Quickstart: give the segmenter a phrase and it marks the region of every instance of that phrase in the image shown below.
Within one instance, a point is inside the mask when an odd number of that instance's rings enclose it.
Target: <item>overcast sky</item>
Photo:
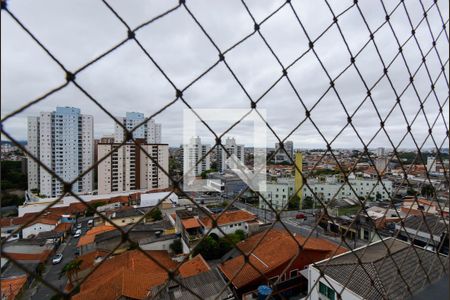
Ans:
[[[120,42],[126,37],[126,28],[101,1],[64,1],[60,0],[26,1],[8,1],[9,10],[70,70],[75,70]],[[79,74],[75,80],[115,116],[124,116],[127,111],[138,111],[150,116],[175,98],[175,90],[133,40],[131,40]],[[1,91],[2,117],[65,82],[65,73],[18,25],[9,15],[2,11],[1,26]],[[176,86],[182,89],[217,61],[218,53],[185,9],[182,7],[136,32],[136,37]],[[259,35],[255,34],[226,54],[225,59],[252,98],[257,100],[282,75],[282,69]],[[189,1],[185,3],[223,52],[254,30],[253,22],[241,1]],[[250,101],[223,63],[219,64],[184,92],[184,99],[194,108],[250,108]],[[96,138],[113,132],[113,120],[104,113],[75,86],[70,85],[5,122],[2,127],[17,139],[26,139],[26,117],[36,115],[41,111],[52,111],[57,106],[73,106],[94,117]],[[261,26],[261,32],[286,67],[308,49],[308,40],[288,4]],[[304,119],[305,111],[287,80],[283,78],[258,104],[258,109],[266,109],[267,121],[283,140]],[[288,70],[288,75],[309,110],[329,87],[329,80],[315,56],[310,51]],[[330,30],[319,38],[313,47],[333,79],[348,66],[351,58],[335,24]],[[330,90],[311,112],[311,118],[321,130],[327,140],[331,141],[347,122],[347,117],[334,91]],[[108,2],[132,28],[177,5],[175,1],[117,1]],[[291,1],[311,40],[316,39],[332,22],[332,15],[325,1]],[[351,115],[366,96],[367,92],[354,67],[350,67],[335,83],[335,88],[348,111]],[[357,53],[369,38],[369,33],[355,5],[339,18],[338,22],[352,52]],[[155,118],[163,127],[163,141],[175,146],[182,142],[183,103],[178,101]],[[371,42],[356,59],[356,65],[370,87],[382,76],[383,67]],[[353,124],[367,143],[379,128],[380,121],[371,102],[367,100],[353,117]],[[309,120],[289,137],[297,148],[325,147],[325,142]],[[385,76],[373,89],[372,97],[383,119],[395,104],[397,99]],[[435,94],[441,103],[448,100],[448,28],[440,37],[436,47],[447,73],[436,82]],[[386,64],[390,63],[399,50],[390,26],[385,25],[375,35],[375,41]],[[374,30],[386,20],[381,1],[365,0],[359,4],[370,28]],[[390,66],[388,74],[398,94],[404,90],[410,80],[403,58],[399,55]],[[389,19],[401,44],[410,37],[412,28],[401,4]],[[405,120],[398,104],[386,123],[386,130],[397,145],[406,130]],[[254,0],[246,2],[258,24],[283,2]],[[419,99],[411,85],[400,99],[407,118],[411,122],[419,108]],[[403,51],[411,72],[415,72],[422,61],[415,39],[410,39]],[[429,92],[431,83],[423,64],[415,76],[414,86],[422,101]],[[352,128],[348,127],[333,143],[334,147],[362,148]],[[420,112],[412,127],[412,132],[421,145],[429,132],[424,114]],[[448,101],[443,112],[446,119],[438,118],[432,134],[439,145],[444,141],[449,111]],[[415,33],[423,52],[428,52],[432,44],[432,37],[424,21]],[[246,122],[229,132],[239,143],[252,144],[249,134],[250,122]],[[427,57],[426,63],[432,79],[436,79],[442,68],[434,48]],[[415,27],[424,14],[418,0],[405,1],[412,22]],[[436,97],[432,94],[425,102],[424,109],[430,123],[434,123],[439,111]],[[427,14],[434,37],[439,34],[443,24],[435,6]],[[339,14],[354,1],[330,1],[335,14]],[[382,131],[369,146],[374,147],[391,147]],[[212,127],[220,135],[232,122],[213,122]],[[438,1],[445,22],[448,18],[448,1]],[[409,135],[401,145],[402,149],[415,147]],[[384,4],[390,13],[397,1],[385,0]],[[206,129],[200,128],[199,135],[211,143]],[[268,129],[268,144],[271,148],[276,140]],[[428,0],[421,0],[427,9],[432,3]],[[425,147],[434,147],[429,137]]]

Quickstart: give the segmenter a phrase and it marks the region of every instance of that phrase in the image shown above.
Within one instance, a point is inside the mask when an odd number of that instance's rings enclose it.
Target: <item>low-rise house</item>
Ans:
[[[61,215],[55,214],[48,212],[40,216],[30,224],[23,228],[22,230],[22,234],[23,238],[27,238],[31,236],[35,236],[42,232],[52,231],[56,228],[58,224],[60,224]]]
[[[200,221],[200,217],[206,216],[204,212],[197,208],[189,207],[181,210],[176,210],[174,214],[169,215],[169,219],[171,219],[171,222],[175,224],[176,233],[180,235],[183,249],[183,253],[189,253],[200,239],[203,235],[203,227]]]
[[[95,250],[95,236],[98,234],[116,229],[115,227],[107,225],[100,225],[102,226],[98,226],[94,227],[86,232],[85,235],[81,236],[79,240],[78,239],[77,247],[81,255]]]
[[[166,269],[174,269],[177,265],[169,256],[166,251],[147,251],[147,254],[155,260],[149,258],[138,250],[132,250],[105,260],[101,263],[81,285],[80,292],[72,297],[73,300],[84,300],[115,299],[144,299],[150,297],[150,292],[152,287],[166,283],[168,276]],[[154,260],[158,261],[157,265]]]
[[[244,256],[240,255],[226,261],[219,265],[219,269],[225,277],[231,284],[236,293],[245,297],[255,294],[256,289],[263,284],[271,285],[275,292],[280,285],[285,292],[297,288],[301,286],[306,287],[306,280],[300,277],[300,271],[310,264],[332,256],[346,252],[348,250],[327,240],[311,237],[308,239],[302,236],[296,234],[293,238],[286,230],[272,229],[271,230],[259,233],[237,244],[241,251],[248,255],[251,264],[245,264]],[[301,249],[299,245],[303,245]]]
[[[113,226],[112,223],[113,223],[118,226],[125,226],[139,222],[145,222],[145,219],[141,221],[140,221],[143,216],[145,215],[145,211],[141,209],[137,209],[129,207],[127,207],[129,208],[112,211],[108,216],[109,220],[111,220],[111,222],[105,221],[105,225],[109,225]]]
[[[228,210],[220,214],[212,214],[212,218],[216,221],[217,225],[221,230],[213,227],[213,222],[211,218],[206,216],[200,219],[204,232],[214,233],[218,236],[223,238],[224,234],[232,234],[238,230],[242,230],[245,234],[249,234],[251,231],[251,227],[257,226],[259,224],[257,221],[257,216],[245,210]]]
[[[71,298],[75,300],[83,299],[81,300],[120,299],[145,299],[152,298],[153,292],[153,288],[164,284],[169,279],[167,270],[173,270],[177,267],[178,263],[171,258],[167,251],[146,251],[146,255],[137,250],[131,250],[116,256],[107,258],[107,252],[101,251],[96,251],[80,257],[81,263],[78,280],[80,281],[95,268],[91,275],[81,284],[80,291]],[[179,278],[189,278],[208,271],[211,269],[201,257],[196,257],[193,259],[183,263],[180,267],[180,272],[175,275]]]
[[[165,220],[152,223],[131,225],[123,227],[124,231],[128,232],[128,238],[132,241],[138,243],[142,249],[149,250],[163,250],[170,251],[170,245],[179,237],[175,234],[165,234],[166,228],[171,227],[171,223]],[[114,227],[106,225],[103,226],[95,227],[88,231],[85,235],[81,237],[77,245],[79,249],[80,254],[85,254],[97,250],[115,251],[117,254],[126,250],[131,246],[129,241],[122,242],[122,233]],[[118,243],[121,246],[117,247]]]
[[[449,249],[449,245],[448,228],[449,220],[441,218],[443,217],[433,215],[419,216],[413,215],[405,219],[402,227],[401,224],[396,224],[395,228],[398,233],[398,238],[403,240],[412,242],[416,245],[422,247],[426,247],[435,251],[437,250],[441,253],[448,255]]]
[[[431,201],[424,198],[419,198],[415,199],[414,195],[409,197],[405,197],[401,207],[401,211],[408,215],[416,215],[420,216],[425,215],[441,215],[446,213],[446,211],[441,212],[441,208],[446,206],[442,204],[440,205],[435,201]]]
[[[14,276],[3,278],[3,276],[0,280],[1,286],[1,294],[2,300],[13,300],[19,297],[22,292],[27,285],[27,280],[28,276],[26,275],[20,275],[18,276]]]
[[[435,253],[394,238],[388,238],[349,252],[309,265],[308,272],[304,272],[308,279],[308,287],[309,299],[313,300],[324,299],[332,300],[341,299],[403,299],[411,297],[429,284],[438,280],[448,273],[448,258]]]
[[[178,299],[189,300],[200,299],[211,300],[215,299],[222,300],[231,300],[236,299],[231,289],[226,284],[223,278],[217,269],[213,269],[185,278],[181,277],[176,279],[177,281],[172,280],[167,284],[160,285],[153,288],[151,293],[156,296],[152,299],[159,300],[174,300]]]

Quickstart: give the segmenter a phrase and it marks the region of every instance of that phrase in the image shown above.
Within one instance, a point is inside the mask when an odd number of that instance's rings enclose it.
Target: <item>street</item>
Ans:
[[[75,258],[76,246],[78,242],[79,238],[74,238],[71,234],[59,247],[56,253],[63,253],[63,260],[59,264],[53,265],[52,262],[52,258],[50,258],[46,265],[43,277],[48,282],[52,284],[60,290],[63,291],[64,288],[67,282],[67,277],[63,274],[60,279],[60,274],[64,266]],[[37,285],[33,289],[33,293],[31,299],[35,300],[50,299],[55,293],[54,291],[43,284],[37,281]],[[82,221],[82,231],[83,235],[88,229],[87,226],[87,219]]]

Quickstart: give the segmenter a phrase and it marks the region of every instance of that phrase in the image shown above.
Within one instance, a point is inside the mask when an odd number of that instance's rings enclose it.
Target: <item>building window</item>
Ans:
[[[290,272],[290,279],[298,277],[298,270],[296,269],[292,270]]]
[[[335,293],[334,289],[331,288],[321,282],[319,282],[319,293],[325,296],[330,300],[335,300]]]

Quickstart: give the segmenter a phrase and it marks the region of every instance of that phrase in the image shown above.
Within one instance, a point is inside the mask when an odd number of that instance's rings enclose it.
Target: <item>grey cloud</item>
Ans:
[[[101,2],[85,1],[22,1],[8,1],[9,8],[50,50],[70,70],[76,69],[126,38],[127,29]],[[124,115],[126,111],[141,111],[148,115],[153,114],[175,98],[175,90],[132,40],[78,75],[77,82],[82,86],[115,116]],[[218,53],[185,10],[181,8],[137,32],[138,39],[178,88],[183,88],[218,60]],[[2,117],[64,82],[64,72],[2,11]],[[227,54],[225,59],[253,99],[260,97],[282,73],[282,69],[258,35],[254,35]],[[223,51],[253,31],[253,22],[240,1],[187,1],[186,4],[219,47]],[[183,93],[185,99],[193,108],[250,108],[250,101],[224,65],[222,62]],[[95,133],[96,137],[113,132],[113,121],[74,86],[70,86],[4,123],[4,128],[18,139],[26,139],[26,116],[35,115],[40,111],[53,110],[56,105],[70,105],[80,107],[83,113],[93,114],[95,118]],[[308,49],[308,41],[293,13],[287,5],[261,26],[261,31],[285,67]],[[306,115],[304,109],[284,77],[258,104],[258,108],[267,110],[267,119],[282,140],[286,137]],[[329,79],[311,51],[288,70],[289,77],[309,110],[329,86]],[[335,25],[315,43],[314,48],[332,79],[350,64],[350,55]],[[335,93],[331,90],[310,114],[327,139],[331,141],[348,121]],[[177,5],[177,1],[115,1],[108,2],[132,28]],[[332,23],[332,14],[324,1],[305,2],[293,1],[293,5],[310,38],[314,39]],[[355,55],[369,38],[369,33],[358,11],[353,7],[337,20],[351,51]],[[366,96],[366,90],[354,68],[350,67],[334,84],[350,114],[357,108]],[[163,125],[163,140],[175,146],[182,142],[182,112],[186,107],[180,100],[155,118]],[[370,88],[382,74],[383,66],[374,47],[371,43],[356,59],[356,65]],[[378,129],[380,121],[370,101],[368,99],[352,120],[366,143]],[[295,147],[324,147],[325,143],[310,122],[306,122],[288,138],[295,141]],[[385,77],[372,91],[372,95],[383,119],[395,103],[395,94]],[[387,24],[375,34],[375,40],[385,63],[389,63],[398,52],[398,46]],[[436,85],[435,92],[441,104],[448,98],[448,42],[442,34],[435,48],[446,67],[446,77],[442,76]],[[380,1],[360,1],[359,5],[372,31],[385,21],[385,14]],[[409,74],[401,57],[397,57],[390,67],[388,73],[397,92],[401,93],[409,81]],[[390,18],[401,44],[411,35],[411,28],[404,9],[401,5]],[[394,142],[398,142],[406,131],[406,124],[398,106],[386,122],[386,129]],[[283,3],[274,1],[245,1],[258,23]],[[410,86],[401,98],[409,122],[414,117],[420,102]],[[421,64],[420,52],[414,40],[410,40],[404,50],[405,58],[412,72]],[[347,128],[332,144],[336,147],[361,147],[351,127]],[[416,77],[414,85],[423,101],[430,89],[430,80],[423,65]],[[416,36],[424,53],[430,49],[433,39],[424,21],[417,31]],[[420,144],[429,132],[424,116],[420,114],[411,129]],[[438,143],[444,141],[448,120],[448,101],[443,112],[446,119],[439,118],[433,132]],[[427,59],[427,66],[433,81],[441,70],[439,59],[433,48]],[[229,132],[241,143],[248,143],[250,125],[244,122]],[[438,105],[433,93],[426,101],[424,108],[431,123],[438,115]],[[433,8],[429,13],[430,26],[435,39],[442,27],[437,9]],[[414,26],[423,17],[420,5],[406,2]],[[354,1],[334,1],[330,4],[336,15],[351,5]],[[389,145],[386,136],[382,132],[372,143],[372,147]],[[448,20],[448,1],[437,2],[444,18]],[[218,133],[224,132],[228,123],[213,125]],[[200,126],[200,133],[211,144],[214,139],[206,138],[208,131]],[[408,138],[402,143],[402,147],[414,147],[412,140]],[[271,147],[276,139],[268,130],[268,143]],[[383,1],[389,13],[396,3]],[[432,148],[433,144],[429,138],[425,145]],[[434,2],[423,1],[426,8]]]

